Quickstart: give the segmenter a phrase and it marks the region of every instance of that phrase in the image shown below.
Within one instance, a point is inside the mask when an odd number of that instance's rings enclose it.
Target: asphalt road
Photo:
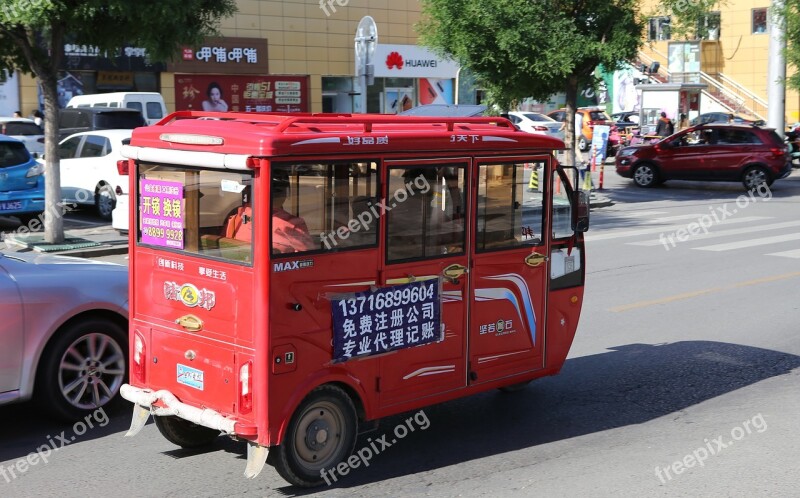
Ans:
[[[558,376],[542,379],[513,394],[491,392],[424,409],[427,428],[414,431],[330,487],[308,492],[287,486],[270,467],[252,482],[243,478],[245,446],[220,438],[208,452],[179,450],[162,438],[151,423],[136,438],[122,438],[129,422],[128,407],[106,420],[102,415],[76,426],[54,424],[30,404],[0,408],[0,496],[288,496],[308,494],[336,497],[409,496],[797,496],[800,465],[800,339],[798,335],[800,266],[800,170],[763,193],[744,197],[740,185],[674,182],[652,190],[637,189],[607,168],[605,192],[616,204],[593,212],[592,227],[587,236],[587,279],[585,304],[577,336],[566,365]],[[412,414],[383,421],[378,431],[360,438],[357,449],[388,433]],[[61,448],[23,466],[18,463],[44,445]]]

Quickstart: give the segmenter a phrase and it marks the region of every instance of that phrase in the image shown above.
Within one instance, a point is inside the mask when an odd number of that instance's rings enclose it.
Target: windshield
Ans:
[[[533,121],[540,121],[555,122],[554,120],[549,117],[542,114],[536,113],[525,113],[524,116],[529,119]]]
[[[142,126],[145,124],[140,113],[130,112],[110,112],[106,113],[99,113],[96,117],[96,127],[99,129],[131,129]]]

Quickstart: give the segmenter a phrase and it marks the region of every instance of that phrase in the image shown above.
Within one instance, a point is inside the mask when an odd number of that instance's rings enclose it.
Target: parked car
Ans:
[[[637,128],[639,125],[639,120],[640,116],[638,111],[624,111],[626,112],[615,113],[611,115],[612,120],[614,121],[615,125],[620,131],[629,129],[630,128]]]
[[[576,109],[576,114],[580,112],[581,116],[582,131],[581,135],[577,138],[579,147],[581,151],[589,151],[594,134],[593,131],[594,127],[598,125],[607,125],[611,129],[607,145],[607,156],[614,156],[620,141],[619,133],[610,117],[606,113],[602,108],[583,107]],[[561,109],[556,111],[552,111],[546,115],[558,122],[564,122],[566,119],[566,109]]]
[[[49,411],[63,418],[75,420],[117,399],[120,387],[126,379],[128,350],[127,330],[128,304],[128,272],[125,266],[82,259],[31,252],[23,253],[0,252],[0,353],[0,405],[35,398]]]
[[[38,217],[44,210],[45,187],[44,182],[44,164],[37,162],[26,148],[23,142],[10,137],[0,136],[0,216],[12,215],[18,218],[24,223],[28,223],[30,219]]]
[[[112,212],[116,204],[117,195],[128,192],[127,160],[121,154],[122,146],[130,141],[132,129],[106,130],[78,133],[66,138],[59,143],[58,150],[60,163],[62,197],[67,202],[82,205],[93,205],[101,219],[112,220]]]
[[[528,133],[543,134],[557,138],[563,141],[564,137],[564,133],[561,129],[561,123],[541,113],[513,111],[508,113],[508,119],[519,129]]]
[[[63,139],[72,134],[88,131],[116,129],[131,129],[147,125],[141,112],[135,109],[104,107],[80,107],[78,108],[66,108],[59,111],[59,140]]]
[[[731,113],[719,112],[711,112],[702,114],[692,119],[690,123],[692,126],[700,124],[717,123],[729,123],[730,119]],[[753,117],[748,117],[740,115],[733,115],[733,123],[740,124],[748,124],[756,126],[765,126],[765,121],[761,119]]]
[[[632,179],[637,186],[650,187],[671,179],[713,181],[741,181],[748,190],[764,184],[771,185],[773,181],[789,176],[791,170],[791,160],[785,144],[775,130],[747,125],[727,124],[696,125],[653,144],[639,145],[623,148],[616,156],[616,170],[619,175]]]
[[[165,103],[161,94],[156,92],[111,92],[113,93],[91,94],[78,95],[71,98],[66,107],[70,108],[75,107],[110,107],[135,109],[141,112],[148,125],[153,124],[161,120],[167,113]]]
[[[0,134],[6,135],[19,140],[23,142],[30,153],[39,156],[43,156],[44,152],[44,129],[31,119],[21,118],[0,117]]]

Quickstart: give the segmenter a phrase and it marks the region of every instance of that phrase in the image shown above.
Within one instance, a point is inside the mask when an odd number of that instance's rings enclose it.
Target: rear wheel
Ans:
[[[94,318],[77,322],[55,333],[53,342],[49,344],[40,362],[35,394],[43,407],[68,420],[76,420],[119,399],[118,394],[127,372],[127,338],[125,330],[116,322],[103,318]]]
[[[109,185],[104,185],[99,188],[95,197],[95,205],[97,213],[101,218],[108,221],[112,219],[112,212],[116,203],[116,197],[114,191]]]
[[[172,443],[183,448],[197,448],[210,445],[219,435],[220,431],[201,426],[175,416],[154,416],[155,424],[162,436]]]
[[[45,217],[43,212],[39,212],[37,213],[28,213],[17,215],[16,216],[20,221],[21,226],[25,226],[31,229],[30,223],[35,220],[39,221],[40,227],[43,226],[44,221],[44,217]]]
[[[284,436],[283,443],[275,449],[276,455],[272,462],[280,475],[290,483],[303,487],[320,486],[323,482],[321,471],[335,467],[352,453],[355,444],[358,427],[356,411],[352,399],[340,388],[328,385],[320,387],[311,392],[296,410]]]
[[[634,169],[633,178],[635,184],[640,187],[647,188],[655,186],[659,183],[658,173],[653,165],[645,163],[639,165]]]
[[[580,150],[585,152],[589,150],[589,143],[585,136],[581,136],[578,141],[578,146]]]
[[[761,184],[771,185],[772,181],[767,171],[763,167],[757,166],[752,166],[745,170],[742,177],[742,183],[746,189],[751,190],[758,188]]]

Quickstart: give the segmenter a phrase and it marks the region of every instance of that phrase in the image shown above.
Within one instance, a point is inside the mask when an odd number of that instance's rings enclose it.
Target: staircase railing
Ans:
[[[758,96],[732,79],[722,73],[718,73],[717,77],[730,91],[734,92],[743,99],[744,107],[748,108],[751,112],[753,114],[761,119],[765,119],[765,117],[768,113],[768,103]]]

